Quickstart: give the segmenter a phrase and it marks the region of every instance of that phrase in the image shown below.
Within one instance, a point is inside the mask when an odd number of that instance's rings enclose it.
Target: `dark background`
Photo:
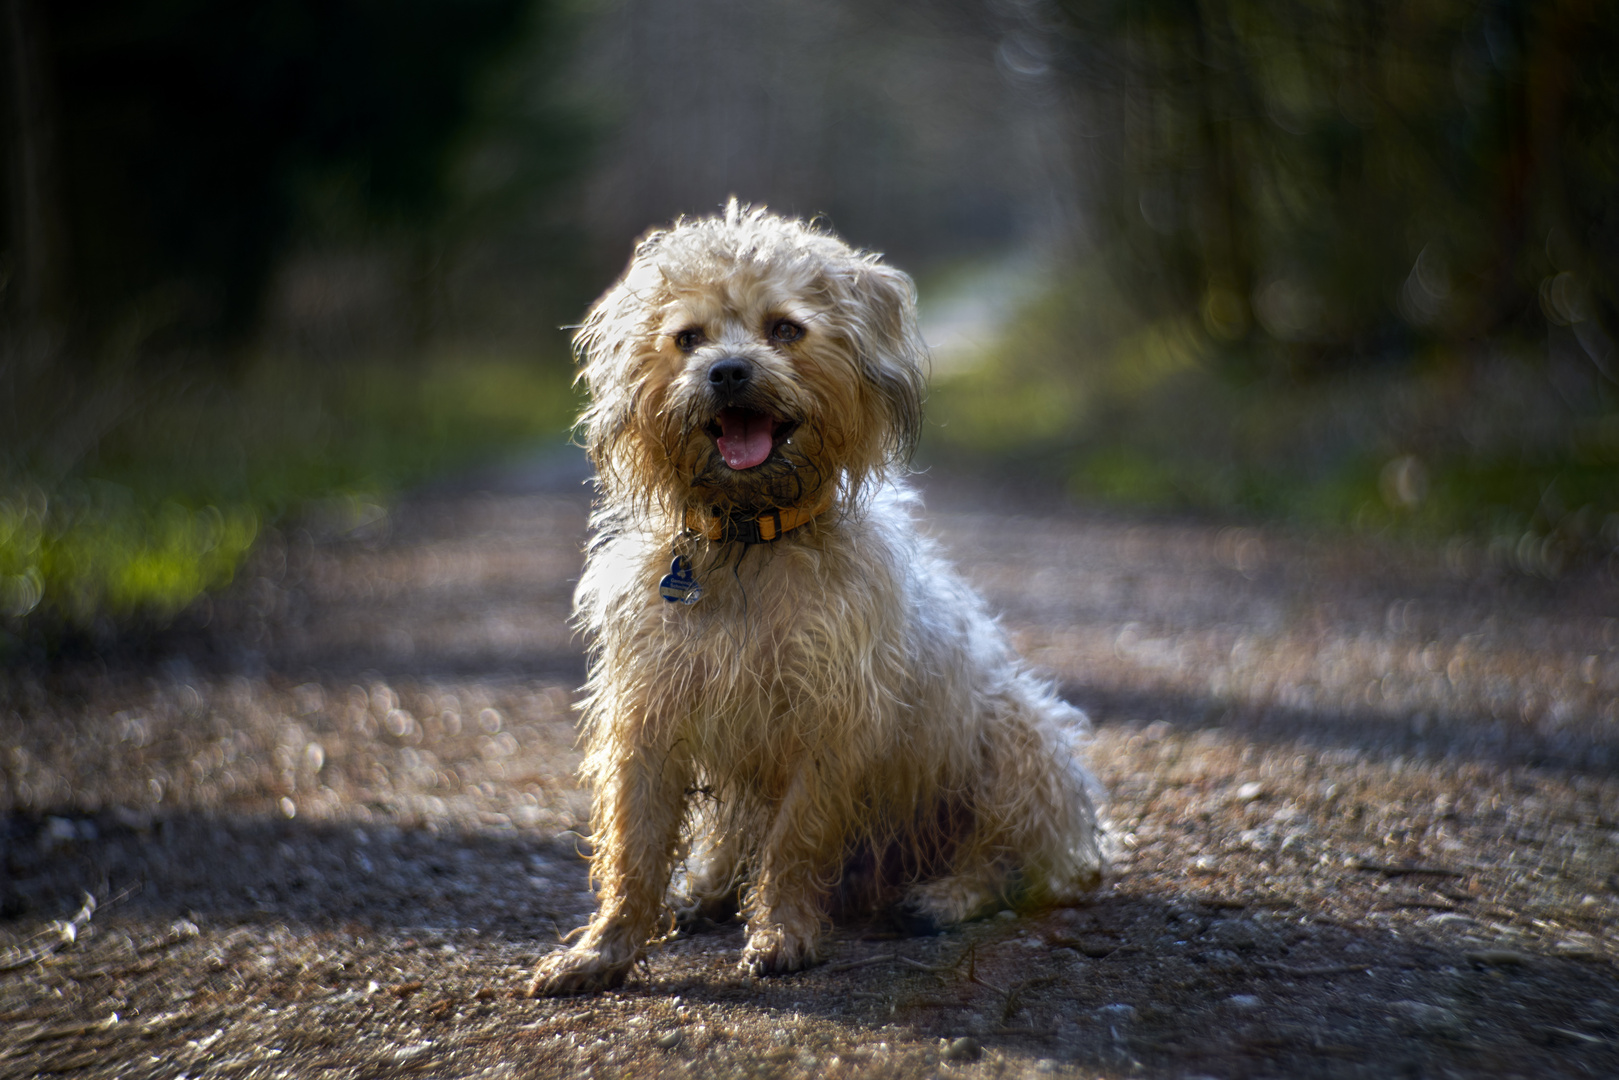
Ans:
[[[1597,2],[988,0],[556,3],[551,0],[257,0],[229,5],[198,0],[4,0],[0,124],[0,618],[9,629],[160,622],[224,579],[258,534],[323,498],[380,499],[431,474],[559,438],[574,408],[565,333],[648,226],[717,209],[730,194],[827,223],[918,275],[936,368],[926,461],[1027,475],[1068,497],[1478,543],[1516,572],[1550,575],[1609,556],[1619,538],[1619,425],[1614,412],[1619,306],[1619,13]]]

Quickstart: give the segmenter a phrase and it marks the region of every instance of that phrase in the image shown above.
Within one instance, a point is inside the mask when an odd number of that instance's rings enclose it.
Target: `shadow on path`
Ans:
[[[1209,696],[1170,693],[1161,690],[1133,691],[1068,682],[1060,688],[1063,697],[1086,710],[1094,724],[1165,721],[1183,732],[1214,730],[1249,743],[1307,748],[1318,751],[1349,750],[1369,760],[1384,762],[1400,757],[1436,762],[1474,762],[1501,769],[1528,768],[1550,769],[1608,778],[1619,765],[1619,728],[1592,724],[1544,733],[1518,719],[1473,718],[1445,719],[1427,717],[1419,721],[1369,709],[1308,709],[1217,700]]]

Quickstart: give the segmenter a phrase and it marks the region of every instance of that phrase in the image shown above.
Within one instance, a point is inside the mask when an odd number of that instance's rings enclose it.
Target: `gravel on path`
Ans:
[[[838,928],[827,965],[795,976],[753,981],[733,972],[741,930],[731,925],[664,943],[624,989],[584,999],[521,999],[527,970],[592,909],[580,848],[589,802],[576,785],[573,704],[584,664],[566,615],[589,509],[577,461],[560,458],[412,498],[385,516],[338,514],[274,536],[202,630],[174,634],[160,656],[0,672],[0,1077],[323,1076],[1310,1077],[1619,1075],[1619,586],[1596,569],[1548,582],[1497,570],[1486,552],[1455,545],[1443,551],[1057,506],[946,476],[924,475],[931,529],[999,611],[1027,656],[1093,717],[1090,757],[1107,787],[1116,874],[1088,905],[1015,919],[1010,912],[936,938],[901,939],[879,924]]]

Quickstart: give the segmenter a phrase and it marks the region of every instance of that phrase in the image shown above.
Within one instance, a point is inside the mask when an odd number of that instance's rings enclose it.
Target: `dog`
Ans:
[[[1076,754],[1086,717],[1023,667],[982,602],[916,528],[917,498],[902,479],[921,427],[926,359],[910,277],[814,225],[731,201],[721,215],[679,221],[642,237],[622,278],[593,306],[574,339],[589,400],[579,428],[596,473],[597,505],[574,611],[590,643],[581,776],[594,787],[591,868],[600,906],[575,944],[539,962],[530,995],[590,992],[619,985],[671,917],[746,916],[740,972],[755,976],[796,971],[817,962],[832,913],[854,892],[893,911],[908,929],[930,931],[1012,906],[1072,904],[1099,883],[1104,869],[1091,778]]]

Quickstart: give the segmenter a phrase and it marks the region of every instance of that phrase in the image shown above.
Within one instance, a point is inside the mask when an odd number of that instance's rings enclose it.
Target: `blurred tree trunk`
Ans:
[[[31,0],[6,0],[5,22],[6,56],[11,73],[9,91],[11,110],[7,154],[10,166],[9,189],[9,287],[5,288],[18,328],[29,336],[45,329],[61,315],[64,260],[54,168],[55,128],[49,84],[44,68],[48,56]]]
[[[1547,322],[1575,328],[1583,348],[1605,373],[1619,363],[1619,152],[1618,3],[1571,0],[1052,0],[1067,19],[1062,40],[1072,83],[1101,131],[1081,149],[1092,175],[1101,248],[1151,316],[1202,324],[1230,362],[1297,372],[1474,349],[1477,342],[1500,334],[1538,336]]]

